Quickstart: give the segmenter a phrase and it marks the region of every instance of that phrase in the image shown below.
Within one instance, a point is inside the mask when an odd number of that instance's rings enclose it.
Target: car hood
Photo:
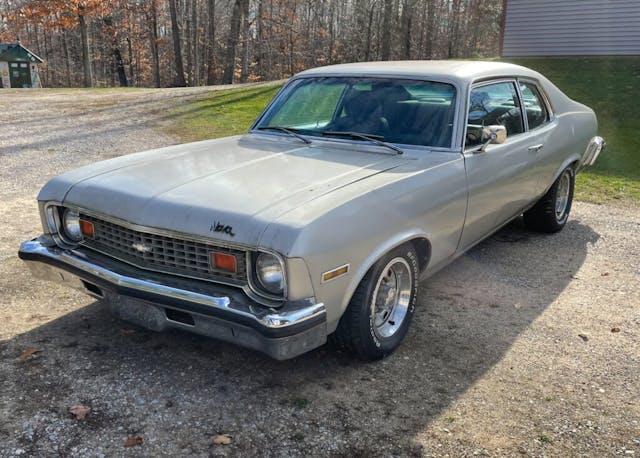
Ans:
[[[54,179],[43,188],[38,200],[56,200],[141,225],[210,237],[230,242],[256,246],[267,225],[281,215],[314,199],[355,182],[394,168],[404,160],[398,156],[371,151],[369,146],[345,145],[335,142],[315,142],[308,147],[297,139],[265,134],[248,134],[243,136],[186,144],[125,156],[78,169]]]

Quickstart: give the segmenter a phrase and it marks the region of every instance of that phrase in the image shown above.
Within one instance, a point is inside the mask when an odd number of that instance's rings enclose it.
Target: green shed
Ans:
[[[37,65],[43,63],[43,60],[18,42],[10,44],[0,43],[0,88],[40,88],[41,84]]]

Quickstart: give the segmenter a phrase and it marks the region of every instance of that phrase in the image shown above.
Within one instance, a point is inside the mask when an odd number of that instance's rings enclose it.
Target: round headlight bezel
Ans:
[[[83,237],[82,232],[80,226],[80,216],[78,211],[68,208],[66,208],[63,212],[61,224],[61,233],[67,241],[76,244],[82,241]]]
[[[266,297],[280,299],[284,298],[286,291],[286,277],[284,264],[281,258],[273,253],[261,251],[256,254],[254,265],[254,272],[256,280],[257,292]]]

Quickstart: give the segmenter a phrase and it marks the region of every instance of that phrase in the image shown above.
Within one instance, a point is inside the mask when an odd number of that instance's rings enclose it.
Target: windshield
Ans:
[[[435,82],[384,78],[338,77],[321,78],[302,78],[291,83],[277,98],[256,126],[257,129],[267,129],[271,127],[286,128],[300,134],[314,136],[326,136],[330,133],[355,133],[369,135],[385,142],[447,148],[451,146],[452,129],[455,109],[455,88],[449,84]]]

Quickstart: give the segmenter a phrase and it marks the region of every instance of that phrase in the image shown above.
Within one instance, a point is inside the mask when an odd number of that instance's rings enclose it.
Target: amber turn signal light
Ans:
[[[79,223],[81,232],[85,237],[94,238],[94,226],[91,222],[81,219],[80,218]]]
[[[349,269],[349,264],[344,265],[326,272],[322,274],[322,282],[326,282],[335,278],[339,277],[348,273]]]
[[[210,259],[211,265],[213,269],[236,273],[237,269],[236,260],[235,256],[227,253],[211,252],[210,255]]]

